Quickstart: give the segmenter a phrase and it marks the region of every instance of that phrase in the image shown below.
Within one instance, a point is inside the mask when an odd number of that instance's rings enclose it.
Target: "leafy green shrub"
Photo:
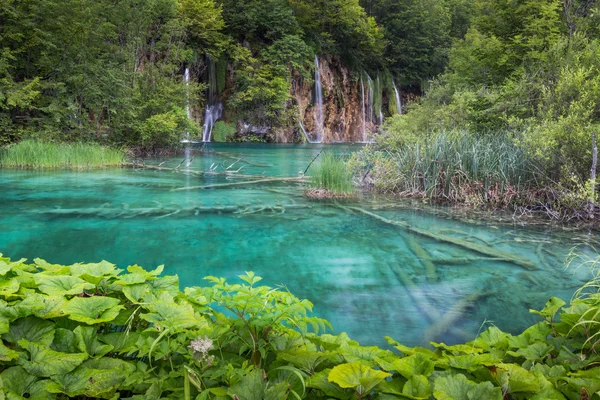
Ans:
[[[236,133],[236,128],[235,124],[222,121],[219,121],[215,123],[213,130],[212,137],[215,142],[227,142],[231,141],[234,137]]]
[[[207,277],[212,286],[187,288],[181,293],[177,276],[161,276],[162,266],[149,272],[136,265],[128,267],[126,272],[105,261],[93,264],[55,265],[39,259],[28,265],[24,259],[13,262],[0,256],[0,397],[47,399],[73,398],[216,399],[411,399],[567,399],[593,398],[600,389],[597,347],[599,334],[600,295],[596,288],[585,287],[568,308],[560,299],[552,298],[539,314],[544,319],[515,337],[493,326],[469,343],[452,346],[434,343],[432,348],[409,348],[390,338],[388,342],[396,351],[361,346],[346,335],[318,334],[330,325],[322,319],[309,316],[312,304],[287,292],[256,284],[262,279],[250,273],[240,276],[245,284],[229,284],[224,278]]]
[[[331,193],[341,195],[354,193],[355,189],[353,183],[353,178],[351,170],[347,166],[343,158],[337,156],[332,152],[323,152],[323,154],[312,169],[311,178],[311,188],[318,190],[324,189]]]
[[[106,147],[93,143],[54,143],[31,140],[26,140],[8,147],[0,152],[0,166],[14,168],[83,168],[112,166],[121,164],[125,158],[123,151]]]

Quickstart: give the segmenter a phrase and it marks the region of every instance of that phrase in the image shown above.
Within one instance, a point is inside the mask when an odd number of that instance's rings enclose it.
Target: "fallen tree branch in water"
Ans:
[[[284,177],[282,178],[268,178],[256,180],[239,182],[235,182],[215,184],[199,186],[178,188],[177,189],[173,189],[170,191],[181,191],[201,189],[213,189],[226,187],[246,185],[252,184],[274,182],[300,182],[304,181],[304,177]]]
[[[450,243],[470,250],[482,254],[495,258],[501,259],[521,267],[528,270],[538,270],[541,269],[531,261],[522,257],[518,256],[487,246],[470,242],[460,239],[440,234],[435,234],[431,232],[410,226],[408,223],[399,221],[391,220],[361,208],[357,207],[349,207],[338,205],[338,207],[348,210],[355,211],[362,213],[387,224],[401,227],[410,232],[442,242]]]
[[[436,325],[436,321],[440,321],[442,317],[438,312],[436,308],[432,306],[427,297],[421,293],[421,292],[406,272],[398,264],[392,263],[388,263],[388,265],[405,289],[408,295],[420,313],[425,316],[428,321],[434,326]],[[468,341],[472,340],[472,337],[466,332],[456,327],[456,323],[451,325],[446,325],[446,329],[441,333],[448,331],[461,340]],[[440,327],[437,323],[436,331],[440,331]]]

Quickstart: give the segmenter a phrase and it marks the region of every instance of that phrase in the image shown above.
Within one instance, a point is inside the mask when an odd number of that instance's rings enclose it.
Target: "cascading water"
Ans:
[[[367,74],[368,91],[367,112],[368,117],[370,122],[373,123],[374,121],[374,111],[373,106],[374,94],[373,81],[369,75]]]
[[[316,113],[315,117],[316,123],[316,143],[321,143],[323,138],[324,127],[323,104],[322,82],[321,81],[320,65],[318,56],[315,56],[315,111]]]
[[[189,99],[189,90],[190,72],[188,67],[186,67],[184,73],[184,80],[186,87],[186,102],[187,118],[190,119],[192,118],[191,109]],[[186,131],[185,136],[183,141],[185,142],[189,142],[190,140],[190,136],[189,131]]]
[[[366,117],[366,111],[365,96],[365,92],[364,81],[362,75],[360,81],[361,81],[362,97],[362,118],[363,122],[362,129],[363,130],[362,134],[363,138],[363,142],[367,142]]]
[[[395,94],[397,111],[399,115],[402,115],[402,107],[401,98],[398,90],[394,80],[392,80],[394,88]]]
[[[216,65],[213,59],[207,56],[208,66],[208,84],[206,108],[205,110],[204,117],[203,142],[210,142],[213,129],[217,120],[221,118],[223,111],[223,107],[222,103],[218,101],[218,91],[217,82]]]
[[[383,125],[382,100],[382,90],[380,80],[380,76],[378,72],[377,81],[377,100],[376,104],[377,108],[377,113],[379,120],[379,125]]]
[[[310,138],[304,127],[300,118],[298,120],[301,131],[303,134],[305,138],[308,143],[319,143],[310,139]]]

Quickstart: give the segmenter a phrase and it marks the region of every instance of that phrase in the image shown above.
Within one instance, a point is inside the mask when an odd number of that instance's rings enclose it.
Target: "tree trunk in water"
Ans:
[[[598,152],[596,138],[596,134],[595,131],[592,135],[592,150],[593,154],[590,183],[591,185],[591,192],[589,208],[589,215],[590,219],[594,219],[593,210],[594,212],[595,194],[596,184],[595,179],[596,181],[597,160]]]

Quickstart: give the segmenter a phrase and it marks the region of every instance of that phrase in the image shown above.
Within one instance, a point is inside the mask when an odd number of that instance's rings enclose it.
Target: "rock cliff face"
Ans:
[[[319,66],[322,90],[322,128],[319,122],[315,80],[315,76],[303,76],[297,72],[293,73],[288,107],[295,110],[296,117],[291,119],[288,126],[276,128],[265,126],[257,127],[235,118],[235,110],[228,108],[227,101],[235,87],[233,66],[229,65],[226,70],[225,89],[220,98],[224,106],[223,119],[236,125],[238,135],[243,136],[252,134],[274,142],[285,143],[308,141],[315,142],[320,138],[323,143],[346,142],[363,142],[371,140],[381,121],[374,109],[373,102],[374,84],[370,78],[361,78],[361,74],[351,71],[337,60],[330,57],[321,57],[315,64]],[[206,116],[195,110],[194,114],[199,122],[203,123]],[[388,100],[382,93],[380,104]]]
[[[368,140],[369,132],[376,130],[376,126],[366,118],[367,122],[363,127],[363,115],[362,86],[358,74],[353,75],[347,68],[336,61],[326,58],[320,58],[319,66],[323,91],[323,128],[322,141],[326,143],[337,142],[360,142]],[[299,110],[299,117],[302,123],[302,127],[298,123],[297,131],[303,127],[306,134],[312,141],[316,139],[318,130],[317,109],[315,102],[315,85],[313,79],[304,79],[296,75],[292,87],[292,95]]]

